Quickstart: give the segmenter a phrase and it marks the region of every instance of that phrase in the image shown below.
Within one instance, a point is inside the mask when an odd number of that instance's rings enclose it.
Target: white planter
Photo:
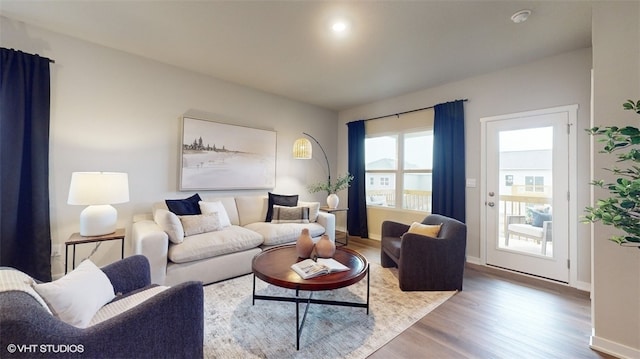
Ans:
[[[327,203],[328,207],[332,209],[336,209],[338,206],[339,202],[339,198],[334,192],[327,197]]]

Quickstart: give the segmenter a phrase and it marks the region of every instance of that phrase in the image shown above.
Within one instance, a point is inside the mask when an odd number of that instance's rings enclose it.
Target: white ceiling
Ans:
[[[0,0],[0,14],[54,31],[212,76],[224,80],[333,110],[340,110],[462,79],[569,51],[591,46],[591,1],[348,1],[336,2],[312,1],[118,1],[57,0],[49,1]],[[329,31],[330,22],[336,15],[348,20],[351,32],[339,39]],[[528,21],[517,25],[510,21],[511,14],[523,8],[533,12]]]

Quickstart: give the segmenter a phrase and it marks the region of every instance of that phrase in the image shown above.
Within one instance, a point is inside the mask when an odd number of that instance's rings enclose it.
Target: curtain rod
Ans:
[[[49,61],[49,63],[55,63],[55,60],[36,54],[34,55],[39,57],[40,57]],[[12,51],[24,53],[29,55],[33,55],[22,51],[11,48],[7,48],[1,47],[4,49],[10,50]]]
[[[364,119],[364,121],[367,121],[379,119],[392,116],[397,116],[409,113],[416,112],[428,109],[434,108],[436,106],[430,106],[428,107],[427,107],[416,109],[388,115],[375,117],[373,118]],[[467,99],[463,99],[460,101],[466,102],[469,100]],[[455,100],[451,102],[454,102],[458,100]]]

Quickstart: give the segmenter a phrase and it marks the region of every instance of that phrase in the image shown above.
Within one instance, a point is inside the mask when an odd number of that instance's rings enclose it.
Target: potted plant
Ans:
[[[590,134],[597,137],[599,142],[604,143],[604,148],[599,153],[615,153],[618,162],[627,164],[624,168],[614,167],[605,169],[616,175],[615,182],[608,183],[603,180],[595,180],[590,183],[593,185],[608,190],[611,196],[603,199],[598,199],[593,207],[586,207],[585,223],[601,222],[622,230],[625,235],[614,235],[608,239],[620,244],[628,244],[640,247],[640,148],[640,130],[636,127],[629,126],[623,127],[607,126],[605,127],[594,127],[586,131]],[[623,109],[633,111],[640,116],[640,100],[636,101],[629,100],[623,104]]]
[[[333,209],[337,208],[339,202],[339,198],[335,193],[349,187],[350,183],[354,177],[347,172],[343,176],[339,176],[333,183],[330,178],[325,182],[321,182],[307,186],[309,193],[323,192],[321,191],[327,192],[328,196],[327,201],[328,206]]]

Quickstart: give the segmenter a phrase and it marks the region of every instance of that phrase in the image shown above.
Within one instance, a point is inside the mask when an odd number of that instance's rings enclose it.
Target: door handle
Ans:
[[[495,205],[495,203],[493,202],[489,202],[486,204],[490,207],[494,207]]]

